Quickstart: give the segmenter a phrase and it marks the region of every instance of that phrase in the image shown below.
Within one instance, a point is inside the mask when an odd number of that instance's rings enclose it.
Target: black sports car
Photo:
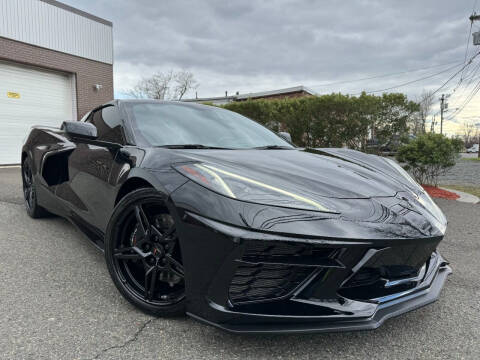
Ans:
[[[202,321],[233,332],[296,332],[374,329],[386,319],[435,301],[451,269],[436,249],[446,230],[446,220],[442,212],[417,183],[392,160],[345,149],[307,149],[295,147],[287,140],[244,116],[216,107],[186,103],[143,100],[116,100],[94,109],[78,122],[64,122],[61,128],[33,127],[22,149],[22,173],[26,208],[30,217],[38,217],[50,212],[67,218],[104,252],[111,278],[123,296],[142,310],[155,315],[187,314]]]

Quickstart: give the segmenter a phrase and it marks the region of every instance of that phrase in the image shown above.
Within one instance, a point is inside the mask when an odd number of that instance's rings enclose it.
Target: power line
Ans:
[[[468,31],[467,37],[466,48],[464,58],[464,64],[466,63],[467,59],[468,51],[469,47],[470,39],[472,32],[473,24],[474,22],[472,17],[475,15],[475,9],[477,1],[478,0],[474,0],[474,2],[472,10],[472,14],[470,18],[470,27]],[[453,91],[455,91],[461,84],[464,78],[464,73],[465,69],[464,69],[461,74],[459,81],[457,85]]]
[[[474,69],[467,70],[467,74],[465,75],[464,75],[466,70],[471,63],[471,62],[462,70],[461,75],[461,76],[457,84],[452,91],[452,92],[456,92],[458,88],[462,85],[463,81],[469,78],[470,78],[470,76],[478,67],[479,66],[472,68]],[[468,88],[468,85],[467,86]]]
[[[464,80],[468,80],[472,78],[478,71],[480,67],[480,61],[479,64],[478,64],[469,71],[464,78]],[[469,84],[470,83],[467,83],[467,87]]]
[[[463,91],[461,91],[460,95],[463,96],[465,92],[469,87],[472,83],[472,82],[478,78],[476,75],[480,68],[480,61],[474,68],[470,70],[463,79],[465,81],[467,81],[465,85],[465,82],[464,82]],[[453,91],[457,95],[456,91],[458,90],[458,84]]]
[[[458,64],[448,68],[436,73],[414,80],[403,83],[387,88],[370,91],[364,91],[357,93],[351,95],[359,95],[363,93],[372,94],[370,93],[382,92],[394,89],[401,87],[431,78],[446,72],[453,69],[457,67],[462,64]],[[454,78],[468,66],[472,63],[472,62],[480,53],[478,52],[468,60],[468,62],[463,65],[461,69],[456,72],[445,81],[441,86],[431,93],[432,96],[439,91]]]
[[[455,68],[461,65],[463,63],[460,63],[436,73],[414,80],[403,83],[390,87],[376,90],[368,91],[363,91],[358,93],[352,94],[355,95],[361,94],[364,92],[368,94],[371,93],[381,92],[390,90],[405,86],[414,83],[428,79],[436,76],[446,72]],[[458,72],[455,75],[459,73],[463,68],[462,66],[462,69]],[[440,89],[438,89],[434,92],[436,92]]]
[[[475,58],[480,54],[480,52],[478,52],[473,56],[471,57],[469,61],[465,64],[464,64],[462,68],[454,74],[438,88],[434,91],[433,91],[431,95],[433,95],[443,88],[445,85],[449,83],[449,82],[469,65],[470,65]]]
[[[470,40],[470,38],[472,31],[473,23],[473,19],[470,24],[470,27],[467,38],[467,42],[466,47],[464,59],[464,64],[466,63],[468,52]],[[462,72],[458,83],[454,90],[454,91],[460,86],[463,81],[464,77],[465,67],[464,70]]]
[[[475,96],[480,90],[480,82],[478,82],[470,93],[464,101],[461,106],[450,115],[447,120],[450,120],[454,117],[461,113],[464,109]]]
[[[478,92],[480,89],[480,82],[478,82],[473,88],[466,98],[464,99],[462,103],[448,118],[449,120],[461,113],[469,103],[475,96]]]
[[[426,70],[443,66],[454,64],[458,66],[465,62],[460,62],[456,61],[454,62],[444,63],[422,68],[408,70],[399,72],[389,73],[361,78],[352,80],[348,80],[321,84],[310,85],[311,88],[322,87],[341,84],[357,82],[374,79],[399,75]]]
[[[480,81],[473,88],[470,92],[462,101],[460,106],[451,114],[449,116],[446,120],[450,120],[462,112],[465,108],[476,95],[480,89]],[[461,94],[462,98],[467,88],[468,89],[473,82],[473,81],[478,79],[477,73],[480,69],[480,62],[468,73],[464,80],[468,80],[467,84],[465,85],[464,90]],[[457,86],[454,91],[459,87]]]

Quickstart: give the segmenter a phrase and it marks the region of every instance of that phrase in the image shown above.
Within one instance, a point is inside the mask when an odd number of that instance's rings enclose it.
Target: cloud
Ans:
[[[113,21],[115,48],[115,82],[116,92],[131,86],[141,77],[169,68],[188,69],[194,72],[200,84],[198,91],[200,96],[221,96],[225,90],[247,92],[299,85],[311,86],[320,93],[341,92],[353,93],[363,90],[381,89],[441,71],[447,66],[406,74],[332,86],[319,85],[330,82],[347,81],[369,76],[428,67],[464,60],[469,25],[468,17],[472,10],[472,0],[382,1],[378,0],[344,1],[316,1],[312,0],[294,1],[241,1],[233,2],[221,0],[200,1],[112,0],[63,0],[68,4]],[[414,98],[424,89],[437,89],[453,71],[399,89]],[[470,44],[470,54],[479,50]],[[452,90],[457,81],[452,81],[452,86],[443,90]]]

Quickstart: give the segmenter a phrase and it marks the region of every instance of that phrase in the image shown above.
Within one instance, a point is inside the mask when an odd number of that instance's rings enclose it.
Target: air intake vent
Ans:
[[[248,241],[241,261],[252,263],[285,264],[291,265],[308,266],[333,267],[344,267],[335,258],[341,249],[324,248],[314,244],[290,242],[272,241]]]
[[[333,249],[319,247],[313,244],[299,243],[286,242],[274,241],[276,242],[268,241],[250,241],[247,245],[244,255],[244,257],[255,256],[269,256],[273,257],[280,256],[310,256],[315,255],[319,257],[326,257],[330,255]]]
[[[234,304],[256,301],[254,302],[277,299],[289,294],[301,284],[314,270],[312,267],[302,267],[286,265],[256,264],[241,263],[238,267],[230,285],[229,293],[231,302]]]
[[[316,244],[301,242],[267,241],[250,240],[245,242],[245,248],[242,258],[238,260],[238,266],[230,284],[229,295],[231,302],[235,305],[246,303],[270,301],[286,297],[290,295],[314,272],[319,268],[340,268],[344,267],[336,258],[342,249],[335,249],[322,247]]]

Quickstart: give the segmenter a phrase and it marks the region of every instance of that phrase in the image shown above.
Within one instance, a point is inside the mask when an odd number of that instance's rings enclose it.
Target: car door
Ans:
[[[125,145],[125,136],[120,115],[117,106],[111,105],[94,111],[87,117],[86,122],[90,122],[96,126],[98,137],[96,141],[78,141],[75,149],[69,157],[69,166],[70,188],[73,193],[71,197],[70,204],[76,215],[85,221],[87,225],[92,225],[98,230],[105,232],[109,217],[114,206],[115,196],[115,185],[109,182],[110,173],[115,165],[116,158],[120,147],[111,144]]]

